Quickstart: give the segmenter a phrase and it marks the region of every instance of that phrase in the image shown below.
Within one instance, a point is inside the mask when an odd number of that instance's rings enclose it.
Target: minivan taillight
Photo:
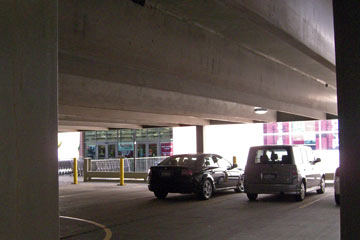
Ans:
[[[181,171],[181,175],[184,176],[192,176],[192,171],[189,169],[182,169]]]

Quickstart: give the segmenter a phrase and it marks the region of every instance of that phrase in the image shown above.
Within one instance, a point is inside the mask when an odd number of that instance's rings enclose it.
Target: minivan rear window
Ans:
[[[253,163],[258,164],[290,164],[291,162],[291,157],[287,148],[258,148],[253,150],[249,160]]]

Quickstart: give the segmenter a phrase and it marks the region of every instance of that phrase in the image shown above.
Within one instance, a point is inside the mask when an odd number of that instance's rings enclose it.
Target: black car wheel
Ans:
[[[319,194],[321,194],[325,193],[325,189],[326,185],[325,184],[325,180],[323,176],[321,179],[320,185],[320,189],[317,190],[318,195]]]
[[[338,205],[340,205],[340,194],[335,194],[335,203]]]
[[[241,180],[240,179],[237,185],[234,190],[237,194],[238,193],[244,192],[244,186]]]
[[[250,201],[255,201],[257,198],[258,194],[252,194],[248,193],[247,196]]]
[[[213,191],[213,187],[211,181],[209,179],[205,179],[207,180],[204,180],[201,186],[201,189],[200,194],[199,194],[201,199],[208,200],[212,195]]]
[[[302,180],[300,187],[299,192],[296,196],[296,199],[299,201],[303,201],[305,197],[306,192],[306,188],[304,183]]]
[[[155,192],[154,190],[154,195],[159,199],[165,199],[168,193],[168,192],[156,190]]]

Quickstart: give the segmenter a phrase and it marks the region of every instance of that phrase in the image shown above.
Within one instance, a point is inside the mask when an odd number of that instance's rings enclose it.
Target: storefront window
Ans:
[[[104,142],[106,141],[106,131],[97,131],[96,138],[97,142],[101,141]]]
[[[339,143],[338,134],[334,134],[330,133],[328,134],[321,134],[321,149],[324,150],[330,150],[339,149]]]
[[[172,148],[172,128],[150,128],[148,129],[127,129],[103,131],[89,131],[84,133],[84,156],[94,158],[113,158],[122,156],[128,158],[133,158],[136,152],[137,157],[166,156],[173,155]]]
[[[169,156],[173,155],[173,146],[172,142],[163,142],[160,144],[161,156]]]
[[[84,156],[87,157],[94,159],[96,158],[96,145],[89,144],[85,144],[85,151]]]
[[[305,121],[299,122],[277,123],[267,123],[263,125],[263,131],[264,135],[263,137],[265,145],[271,145],[290,144],[294,144],[305,145],[310,147],[314,150],[333,150],[339,148],[338,131],[338,120],[321,120],[319,121]]]
[[[264,131],[264,133],[278,133],[278,124],[276,123],[266,123],[263,125]]]
[[[109,142],[117,142],[118,137],[117,136],[117,132],[119,131],[115,130],[108,130],[110,131],[106,131],[106,140]]]
[[[142,141],[146,140],[147,136],[147,129],[137,129],[136,132],[136,141]]]
[[[274,145],[278,144],[278,140],[279,136],[277,135],[266,135],[268,136],[264,136],[264,145]]]
[[[95,142],[96,140],[96,132],[94,131],[88,131],[84,133],[85,137],[85,142]]]
[[[118,156],[122,156],[128,158],[133,158],[134,145],[133,142],[120,142],[122,143],[118,143]]]
[[[129,142],[133,143],[134,141],[134,134],[133,136],[134,130],[130,129],[124,129],[119,131],[120,138],[120,142],[125,142],[123,143]]]
[[[159,135],[159,129],[157,128],[152,128],[147,130],[147,135],[149,140],[153,140],[158,139]]]
[[[172,137],[172,128],[160,128],[159,130],[160,138],[163,139],[172,139],[173,135]]]

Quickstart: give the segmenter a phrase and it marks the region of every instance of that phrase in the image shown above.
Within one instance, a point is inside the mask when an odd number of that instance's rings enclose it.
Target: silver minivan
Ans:
[[[302,201],[305,197],[307,191],[317,191],[317,193],[321,194],[325,192],[325,175],[317,164],[322,160],[319,158],[315,159],[311,147],[292,145],[268,145],[266,146],[258,146],[250,148],[244,174],[244,186],[249,200],[256,200],[258,194],[275,194],[279,193],[284,194],[295,194],[298,201]]]

